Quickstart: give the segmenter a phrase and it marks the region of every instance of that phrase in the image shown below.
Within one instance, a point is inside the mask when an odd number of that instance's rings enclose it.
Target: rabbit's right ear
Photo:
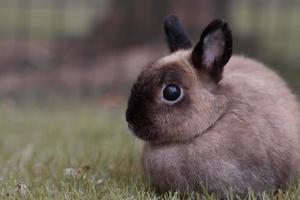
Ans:
[[[169,48],[170,51],[172,52],[176,51],[180,49],[187,49],[192,47],[192,43],[188,36],[185,32],[178,18],[174,15],[170,15],[165,19],[164,28],[166,36],[166,38]]]
[[[232,54],[232,48],[233,44],[231,31],[227,23],[221,20],[215,20],[209,24],[204,30],[201,35],[200,40],[194,48],[192,52],[192,61],[194,66],[198,69],[207,71],[217,83],[222,77],[223,68],[229,60]]]

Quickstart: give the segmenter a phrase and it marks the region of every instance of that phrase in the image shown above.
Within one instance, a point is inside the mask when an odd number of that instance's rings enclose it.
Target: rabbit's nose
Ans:
[[[128,126],[130,125],[132,129],[133,127],[133,125],[136,118],[137,112],[132,107],[128,107],[126,113],[126,120],[128,124]]]

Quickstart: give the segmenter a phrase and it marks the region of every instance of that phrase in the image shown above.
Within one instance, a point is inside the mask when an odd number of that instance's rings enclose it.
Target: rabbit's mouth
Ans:
[[[133,125],[129,123],[128,124],[128,128],[132,134],[136,134],[134,132]]]
[[[128,124],[128,128],[132,134],[133,134],[139,138],[145,141],[151,141],[156,140],[158,135],[157,136],[157,132],[153,130],[154,129],[147,127],[149,128],[142,126],[144,127],[140,127],[133,125],[135,124],[129,123]]]

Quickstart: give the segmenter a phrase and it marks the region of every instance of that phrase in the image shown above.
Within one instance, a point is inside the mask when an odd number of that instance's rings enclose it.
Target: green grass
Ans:
[[[100,109],[98,110],[80,108],[72,109],[46,109],[29,108],[25,109],[15,109],[7,111],[1,111],[0,118],[0,132],[1,136],[0,147],[1,156],[0,159],[0,190],[4,199],[16,199],[16,185],[20,182],[24,183],[28,189],[27,196],[31,199],[97,199],[101,197],[105,199],[121,199],[126,198],[138,193],[137,191],[147,191],[147,184],[137,184],[137,182],[143,182],[141,174],[140,163],[140,149],[141,145],[128,133],[122,115],[118,112],[109,111]],[[72,168],[78,173],[73,176],[64,174],[66,168]],[[8,198],[5,194],[9,194]]]
[[[140,162],[142,143],[133,137],[127,130],[122,109],[110,110],[101,108],[77,106],[41,108],[29,106],[19,108],[9,105],[0,106],[0,199],[102,199],[180,199],[180,195],[176,193],[169,193],[159,197],[151,187],[147,179],[143,177]],[[264,194],[264,199],[276,199],[280,200],[300,198],[300,191],[298,186],[291,186],[290,190],[284,193],[280,192],[275,196]],[[246,199],[255,199],[251,193]],[[207,199],[216,199],[211,196],[207,195]],[[190,195],[189,199],[193,199],[194,195]]]

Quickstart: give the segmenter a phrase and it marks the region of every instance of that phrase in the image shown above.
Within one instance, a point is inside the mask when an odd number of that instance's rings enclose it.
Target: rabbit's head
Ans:
[[[227,24],[220,20],[216,20],[210,23],[204,30],[198,43],[193,47],[189,38],[186,34],[176,16],[170,16],[166,18],[164,25],[167,41],[171,54],[154,62],[142,71],[132,89],[128,103],[128,107],[126,113],[126,118],[129,127],[136,136],[144,140],[155,143],[175,142],[188,140],[208,129],[224,112],[224,96],[218,94],[219,82],[222,77],[223,68],[230,58],[232,53],[232,37],[231,32]]]

